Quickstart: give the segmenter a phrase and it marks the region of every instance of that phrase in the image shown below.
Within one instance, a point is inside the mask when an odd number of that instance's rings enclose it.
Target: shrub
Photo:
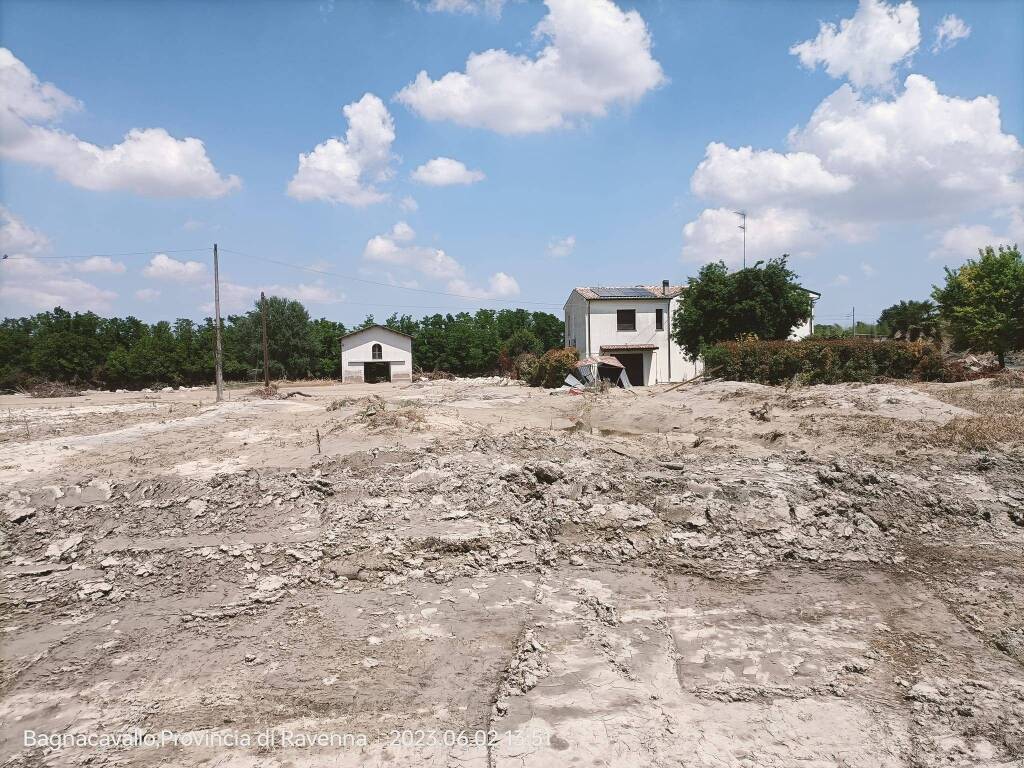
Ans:
[[[941,353],[935,346],[923,342],[875,341],[864,339],[833,339],[811,338],[797,342],[746,340],[716,344],[705,351],[705,369],[727,379],[777,385],[797,378],[805,384],[826,384],[844,382],[867,382],[880,378],[906,379],[910,378],[931,381],[941,381],[959,378],[945,364]]]
[[[563,384],[565,377],[575,369],[579,358],[577,350],[571,346],[566,348],[549,350],[540,357],[534,375],[530,380],[531,385],[549,388],[557,388]]]
[[[529,352],[524,352],[515,358],[512,368],[512,371],[516,379],[527,382],[532,383],[536,375],[539,363],[539,359],[537,355]]]

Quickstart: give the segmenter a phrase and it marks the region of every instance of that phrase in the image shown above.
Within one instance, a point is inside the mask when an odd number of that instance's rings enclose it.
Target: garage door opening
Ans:
[[[614,356],[623,365],[630,383],[632,386],[644,386],[645,384],[643,373],[644,366],[642,353],[615,353]]]
[[[366,362],[364,365],[364,382],[371,383],[391,382],[391,377],[390,362]]]

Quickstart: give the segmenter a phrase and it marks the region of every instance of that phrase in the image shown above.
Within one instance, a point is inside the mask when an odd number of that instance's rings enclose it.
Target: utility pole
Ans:
[[[851,334],[853,338],[856,338],[856,326],[855,311],[855,307],[852,307],[852,315],[851,313],[852,321],[852,332]]]
[[[741,217],[743,223],[737,227],[743,231],[743,268],[746,268],[746,237],[747,225],[746,227],[747,213],[744,211],[734,211],[735,214]]]
[[[267,333],[267,321],[266,300],[264,292],[261,291],[261,299],[260,306],[261,310],[262,332],[263,365],[265,388],[270,389],[269,368],[268,334]]]
[[[220,303],[218,247],[216,242],[213,246],[214,279],[215,297],[215,347],[214,351],[215,371],[216,401],[221,402],[223,398],[222,348]]]

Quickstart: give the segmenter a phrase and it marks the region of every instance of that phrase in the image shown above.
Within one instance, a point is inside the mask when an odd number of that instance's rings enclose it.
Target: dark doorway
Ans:
[[[631,385],[636,386],[643,386],[645,383],[643,373],[643,353],[615,353],[614,356],[624,366],[626,373]]]
[[[390,362],[364,362],[364,382],[371,383],[391,382]]]

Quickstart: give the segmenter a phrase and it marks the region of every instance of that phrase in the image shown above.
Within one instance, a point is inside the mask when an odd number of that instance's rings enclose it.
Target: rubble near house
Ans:
[[[576,388],[584,387],[598,389],[604,386],[617,386],[627,389],[633,389],[622,363],[613,356],[591,356],[580,360],[577,364],[574,373],[566,377],[566,384],[571,387]]]

